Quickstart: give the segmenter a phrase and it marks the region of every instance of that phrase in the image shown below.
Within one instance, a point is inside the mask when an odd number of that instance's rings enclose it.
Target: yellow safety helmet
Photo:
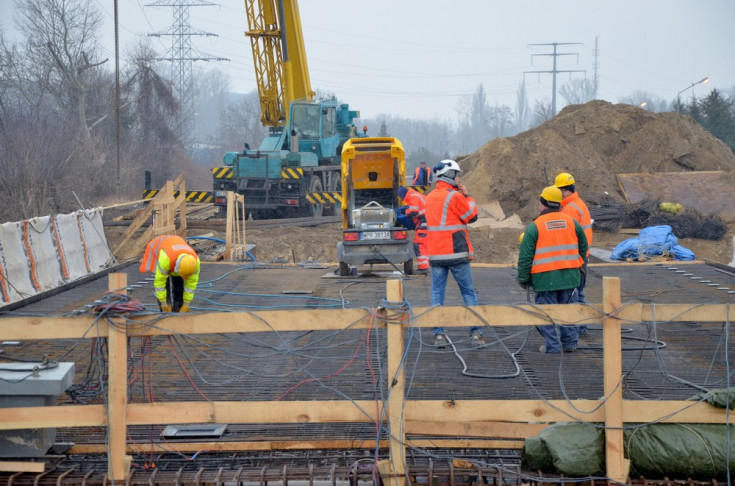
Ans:
[[[521,244],[523,240],[525,232],[522,232],[519,236],[518,243]]]
[[[559,173],[556,177],[555,181],[554,186],[558,188],[570,186],[575,184],[575,179],[571,174],[563,172],[564,173]]]
[[[563,197],[561,191],[558,187],[554,186],[549,186],[544,188],[539,197],[549,203],[553,203],[557,206],[561,205]]]
[[[192,275],[196,272],[197,264],[197,258],[189,254],[183,254],[178,258],[176,268],[177,266],[177,273],[183,278],[187,278]]]

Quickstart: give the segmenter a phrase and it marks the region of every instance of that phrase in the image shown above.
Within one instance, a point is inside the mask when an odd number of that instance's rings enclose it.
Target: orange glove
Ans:
[[[187,306],[189,305],[183,304],[180,309],[179,312],[184,313],[189,312],[191,309]]]
[[[159,303],[160,307],[162,312],[168,313],[172,311],[172,306],[167,303]]]

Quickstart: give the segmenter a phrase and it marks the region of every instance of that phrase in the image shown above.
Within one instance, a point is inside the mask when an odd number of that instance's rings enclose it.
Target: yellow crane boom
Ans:
[[[249,29],[245,34],[250,38],[261,109],[261,120],[264,126],[283,126],[287,124],[290,103],[295,100],[313,100],[314,94],[311,87],[297,0],[245,0],[245,5]]]

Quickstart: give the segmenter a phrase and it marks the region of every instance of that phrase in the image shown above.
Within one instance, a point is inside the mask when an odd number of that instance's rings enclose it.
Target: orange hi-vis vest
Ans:
[[[426,218],[428,233],[428,249],[430,262],[437,262],[463,259],[472,260],[474,255],[473,248],[470,242],[467,224],[477,216],[478,210],[475,200],[471,197],[465,197],[449,183],[439,180],[435,189],[426,196]]]
[[[408,206],[405,213],[413,220],[416,230],[426,230],[426,218],[425,213],[426,203],[425,196],[419,192],[411,188],[407,188],[407,192],[404,201]]]
[[[151,272],[155,272],[158,262],[160,251],[163,250],[167,255],[169,262],[177,262],[178,258],[181,254],[189,254],[198,259],[196,252],[190,247],[182,237],[174,235],[163,235],[154,239],[147,245],[144,256],[141,262],[139,269],[140,273]],[[162,272],[167,274],[171,273],[175,270],[171,268],[161,268]]]
[[[574,192],[562,200],[562,213],[571,215],[580,225],[583,229],[587,238],[589,247],[588,246],[587,257],[589,255],[592,244],[593,233],[591,215],[587,206],[579,196],[578,193]]]
[[[544,214],[536,218],[534,222],[538,230],[538,238],[530,274],[573,268],[580,268],[583,262],[579,254],[579,243],[576,235],[574,219],[569,215],[558,211]]]

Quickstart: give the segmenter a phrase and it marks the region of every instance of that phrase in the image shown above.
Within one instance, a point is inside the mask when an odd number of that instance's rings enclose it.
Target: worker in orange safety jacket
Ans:
[[[404,213],[413,221],[415,232],[413,243],[418,265],[418,273],[428,273],[429,266],[427,234],[426,224],[425,209],[426,205],[425,196],[416,190],[404,186],[400,186],[397,192],[398,196],[408,205]]]
[[[425,162],[421,161],[419,166],[415,169],[414,176],[412,181],[412,185],[417,186],[426,186],[430,185],[433,179],[432,171],[427,167]]]
[[[428,233],[428,244],[429,262],[432,276],[431,305],[443,305],[448,274],[450,271],[459,287],[463,301],[466,306],[473,306],[478,304],[473,282],[470,263],[474,256],[467,225],[478,218],[478,209],[476,203],[459,180],[460,168],[456,161],[446,159],[432,167],[436,177],[436,187],[426,197],[426,218]],[[443,327],[435,327],[433,331],[435,347],[442,349],[448,340]],[[474,326],[470,330],[471,342],[477,346],[483,345],[482,328]]]
[[[174,235],[162,235],[149,242],[139,268],[141,273],[150,272],[155,272],[154,283],[154,293],[162,312],[189,312],[199,278],[200,268],[200,261],[195,251],[182,237]]]
[[[587,268],[588,261],[593,239],[593,222],[588,207],[576,191],[575,179],[570,173],[559,173],[555,179],[554,185],[561,190],[563,198],[562,201],[562,212],[571,216],[582,226],[588,243],[588,248],[587,253],[584,258],[584,264],[582,268],[581,281],[578,291],[578,303],[586,303],[585,291]],[[588,335],[588,325],[580,325],[578,328],[578,334],[583,337]]]

